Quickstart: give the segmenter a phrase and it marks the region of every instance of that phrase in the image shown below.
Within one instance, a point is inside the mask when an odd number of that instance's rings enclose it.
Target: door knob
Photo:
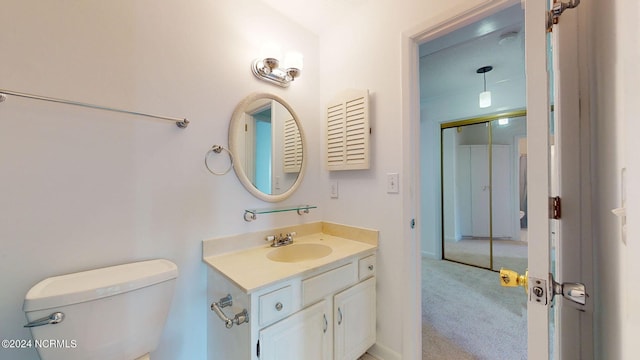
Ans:
[[[545,305],[552,301],[555,296],[559,294],[568,300],[581,305],[585,305],[588,295],[584,284],[580,283],[557,283],[550,272],[548,280],[550,285],[548,289],[546,279],[531,278],[531,295],[529,301],[541,303]],[[528,295],[529,276],[527,270],[523,276],[512,270],[502,268],[500,271],[500,282],[502,287],[513,287],[522,286]],[[549,290],[549,296],[547,296],[547,290]]]
[[[506,287],[516,287],[520,286],[524,288],[525,292],[528,292],[528,270],[522,276],[515,271],[507,269],[502,268],[500,271],[500,282],[501,286]],[[536,291],[535,287],[532,291]]]

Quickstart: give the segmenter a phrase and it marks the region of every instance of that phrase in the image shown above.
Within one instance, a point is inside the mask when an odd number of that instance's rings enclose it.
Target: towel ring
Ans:
[[[229,149],[225,148],[224,146],[218,145],[213,145],[211,149],[205,154],[205,165],[208,171],[215,175],[224,175],[228,173],[233,167],[233,156]],[[208,164],[208,157],[209,153],[214,152],[212,153],[220,154],[223,150],[227,152],[229,156],[230,162],[230,164],[228,168],[221,172],[215,171],[210,168]]]

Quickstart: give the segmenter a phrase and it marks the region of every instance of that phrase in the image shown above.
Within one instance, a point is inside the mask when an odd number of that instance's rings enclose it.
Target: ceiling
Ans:
[[[464,89],[473,89],[479,92],[483,90],[483,76],[475,71],[479,68],[488,65],[493,66],[493,70],[486,73],[487,89],[490,90],[493,86],[502,82],[515,81],[522,81],[524,77],[524,12],[518,4],[500,12],[424,44],[420,45],[420,67],[421,101],[428,97],[434,98],[446,96]]]
[[[464,89],[473,89],[479,92],[483,85],[482,75],[476,73],[476,69],[490,64],[494,69],[486,75],[488,89],[498,83],[512,81],[524,81],[524,10],[517,4],[481,20],[421,45],[419,50],[420,58],[421,99],[446,96]],[[289,0],[261,0],[266,4],[313,32],[318,34],[342,14],[349,14],[351,10],[363,5],[369,0],[323,0],[311,1]]]
[[[320,34],[323,28],[330,24],[342,14],[347,14],[352,12],[350,10],[368,1],[369,0],[317,0],[311,1],[289,0],[261,0],[265,3],[297,23],[316,34]]]

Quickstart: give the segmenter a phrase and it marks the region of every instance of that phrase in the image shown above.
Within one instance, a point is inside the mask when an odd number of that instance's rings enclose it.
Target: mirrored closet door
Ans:
[[[442,213],[442,235],[443,257],[448,260],[494,270],[504,267],[524,270],[527,264],[526,179],[526,118],[524,111],[500,116],[479,118],[441,125]]]

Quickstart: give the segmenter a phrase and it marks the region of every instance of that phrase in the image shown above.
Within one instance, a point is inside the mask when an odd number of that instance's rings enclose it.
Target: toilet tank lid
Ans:
[[[23,311],[32,311],[74,304],[111,296],[149,286],[176,278],[178,274],[177,264],[165,259],[150,260],[113,266],[52,277],[42,280],[31,288],[26,295],[23,306]]]

